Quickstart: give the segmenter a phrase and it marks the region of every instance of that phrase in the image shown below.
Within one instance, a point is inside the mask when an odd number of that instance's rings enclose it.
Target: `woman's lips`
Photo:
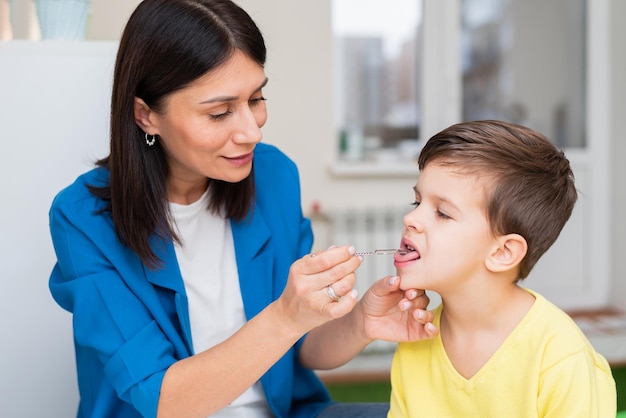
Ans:
[[[252,161],[254,153],[250,151],[250,153],[245,154],[234,157],[225,157],[228,161],[234,164],[239,166],[247,164]]]

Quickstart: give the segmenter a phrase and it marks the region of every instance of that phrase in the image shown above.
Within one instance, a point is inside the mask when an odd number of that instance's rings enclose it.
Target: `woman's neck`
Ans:
[[[167,185],[167,197],[169,202],[184,205],[188,205],[197,201],[204,193],[208,185],[208,179],[203,179],[199,181],[192,182],[184,181],[178,179],[170,178]]]

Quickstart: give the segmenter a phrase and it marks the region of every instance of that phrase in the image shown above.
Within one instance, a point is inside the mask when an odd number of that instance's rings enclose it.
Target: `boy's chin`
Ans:
[[[403,281],[400,275],[400,282],[399,289],[403,291],[405,291],[413,289],[421,289],[421,287],[415,283],[411,283],[407,281]]]

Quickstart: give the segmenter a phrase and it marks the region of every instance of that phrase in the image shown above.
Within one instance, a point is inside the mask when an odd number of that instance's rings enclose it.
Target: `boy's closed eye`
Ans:
[[[436,209],[436,216],[439,218],[447,220],[448,219],[452,219],[452,217],[440,209]],[[416,199],[415,201],[410,204],[412,206],[416,208],[420,206],[421,202],[420,201]]]

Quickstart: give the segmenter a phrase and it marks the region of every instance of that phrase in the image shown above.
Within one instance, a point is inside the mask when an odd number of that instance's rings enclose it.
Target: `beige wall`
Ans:
[[[91,16],[87,32],[87,38],[91,40],[118,40],[121,35],[125,22],[135,8],[140,2],[140,0],[92,0]]]

